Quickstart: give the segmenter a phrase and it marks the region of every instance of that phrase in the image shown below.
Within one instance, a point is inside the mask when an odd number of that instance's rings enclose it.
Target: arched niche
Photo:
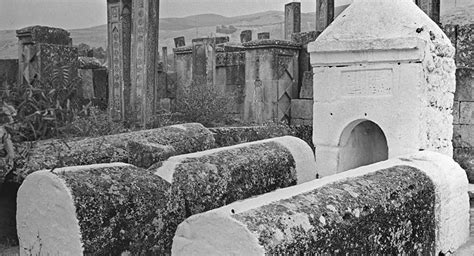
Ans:
[[[340,148],[338,162],[338,168],[337,172],[342,172],[362,166],[371,164],[388,159],[388,149],[387,140],[383,131],[377,124],[369,120],[356,120],[348,125],[342,132],[339,144]]]

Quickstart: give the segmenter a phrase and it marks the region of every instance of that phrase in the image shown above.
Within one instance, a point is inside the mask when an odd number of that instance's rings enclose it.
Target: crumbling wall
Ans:
[[[16,59],[3,59],[1,60],[0,61],[0,90],[6,90],[10,86],[17,82],[18,74],[18,60]]]

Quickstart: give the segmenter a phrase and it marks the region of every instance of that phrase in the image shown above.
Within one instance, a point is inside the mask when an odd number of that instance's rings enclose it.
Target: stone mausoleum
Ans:
[[[452,157],[453,120],[452,111],[455,86],[455,75],[454,48],[440,27],[410,0],[355,0],[352,5],[321,34],[309,47],[314,75],[314,106],[313,139],[316,149],[317,168],[322,176],[333,174],[401,155],[424,150],[436,151]]]

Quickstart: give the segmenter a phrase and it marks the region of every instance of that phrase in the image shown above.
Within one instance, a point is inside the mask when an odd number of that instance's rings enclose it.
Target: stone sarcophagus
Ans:
[[[325,176],[412,152],[427,150],[435,151],[451,156],[453,127],[452,109],[455,86],[455,76],[454,49],[449,39],[431,19],[410,0],[355,0],[353,4],[328,27],[309,47],[314,75],[314,87],[313,140],[316,147],[316,157],[319,175]]]

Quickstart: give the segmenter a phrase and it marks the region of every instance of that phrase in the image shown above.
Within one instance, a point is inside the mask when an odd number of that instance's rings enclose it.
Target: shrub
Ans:
[[[209,85],[192,85],[183,91],[177,101],[177,108],[184,122],[197,122],[207,126],[214,126],[225,123],[230,119],[228,114],[232,103],[231,96],[228,96],[213,86]]]

